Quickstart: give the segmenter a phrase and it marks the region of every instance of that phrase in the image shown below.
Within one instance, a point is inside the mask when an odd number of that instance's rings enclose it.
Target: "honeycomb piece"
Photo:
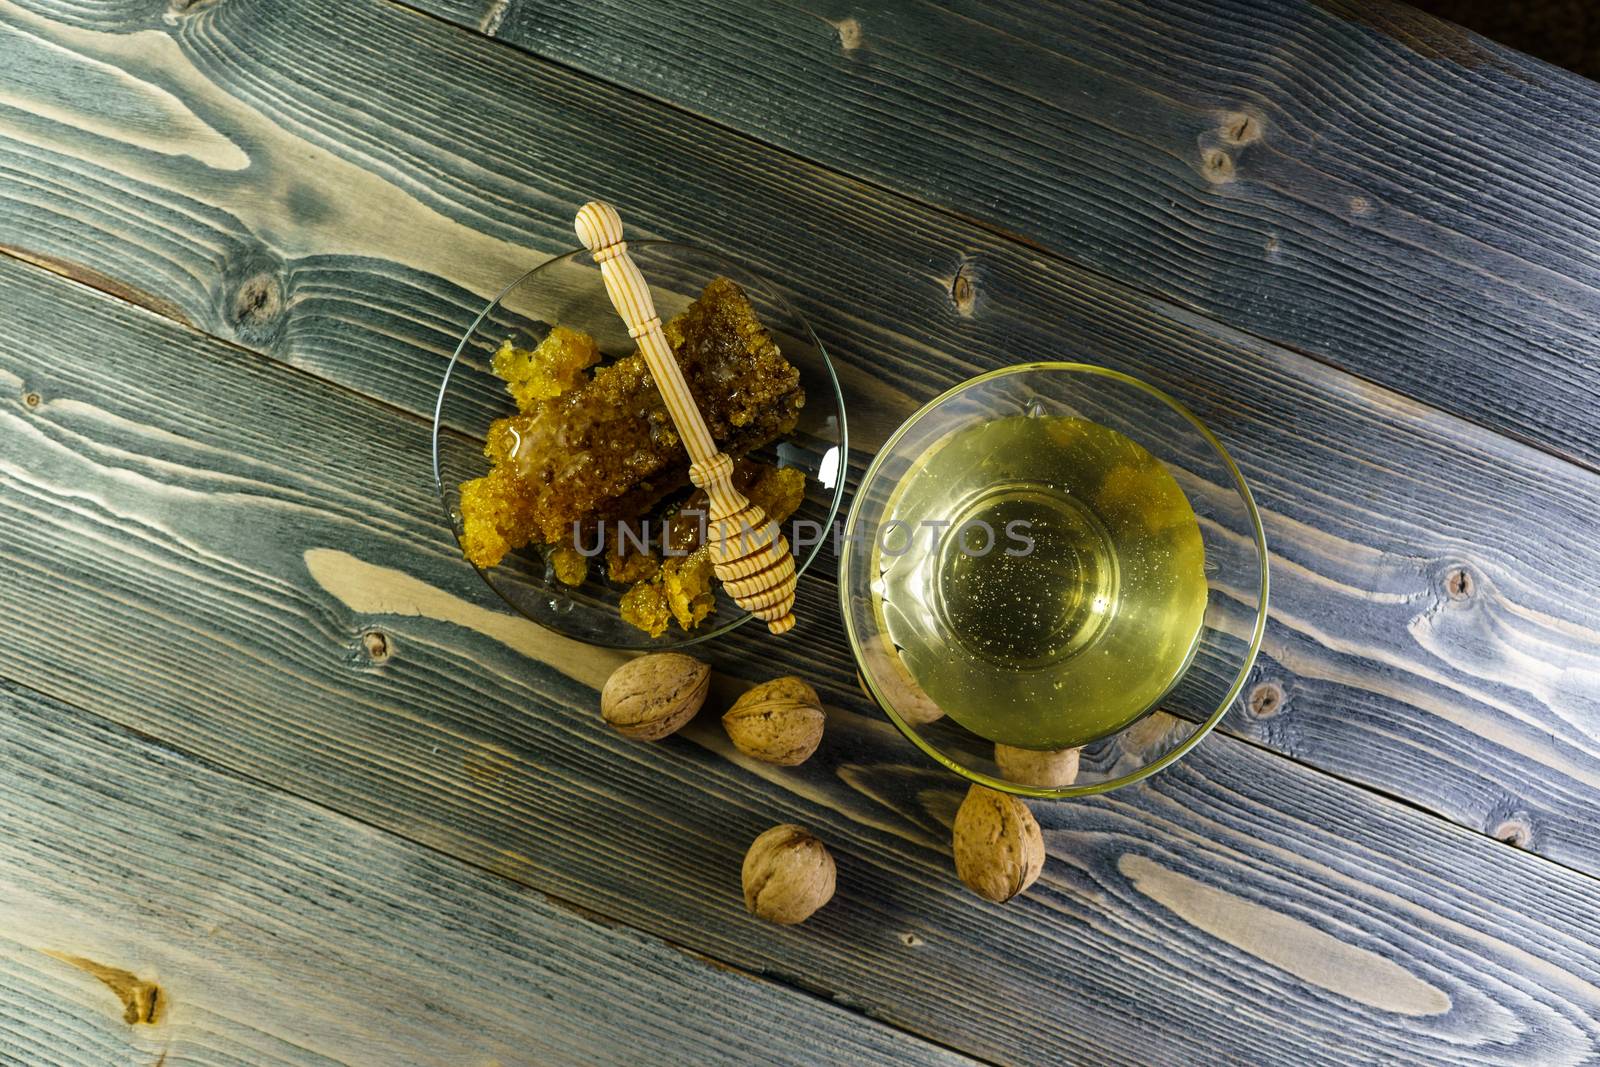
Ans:
[[[700,545],[707,528],[709,499],[703,489],[696,489],[667,519],[666,546],[670,551],[681,555],[691,552]],[[736,465],[735,478],[737,484],[738,469]]]
[[[504,347],[495,362],[525,411],[492,424],[485,450],[495,467],[489,476],[463,487],[464,548],[478,566],[493,566],[509,550],[531,542],[566,543],[573,523],[604,517],[636,517],[686,480],[687,459],[641,356],[637,352],[580,380],[596,355],[591,339],[560,326],[531,353]],[[792,429],[804,399],[795,369],[781,356],[736,284],[717,278],[690,308],[667,324],[670,342],[715,438],[723,449],[737,455]],[[649,564],[637,563],[633,572],[642,574]]]
[[[759,475],[744,493],[751,503],[760,506],[772,521],[781,524],[794,514],[805,500],[806,478],[804,471],[794,467],[778,468],[765,466]]]
[[[626,622],[646,632],[652,637],[659,637],[665,632],[672,617],[662,583],[658,577],[639,581],[622,595],[619,606],[621,618]]]
[[[492,368],[495,374],[504,380],[520,411],[526,413],[534,411],[539,401],[552,399],[574,388],[585,379],[584,371],[599,361],[599,352],[592,336],[557,324],[534,349],[517,349],[507,339],[493,355]]]
[[[694,628],[715,608],[715,597],[713,589],[714,567],[708,549],[702,548],[687,556],[669,557],[661,565],[661,574],[669,609],[681,628],[687,631]]]
[[[623,595],[620,607],[622,619],[656,637],[665,632],[669,621],[675,620],[685,631],[696,628],[715,608],[714,567],[708,549],[700,548],[686,556],[670,556],[661,563],[658,571],[653,577],[637,582]]]
[[[530,543],[568,543],[573,526],[598,518],[636,518],[687,481],[687,458],[642,356],[637,352],[594,371],[591,377],[556,396],[536,401],[530,410],[492,423],[485,451],[497,470],[521,484],[521,494],[495,497],[493,510],[475,516],[464,493],[463,514],[469,525],[492,526],[504,551]],[[697,300],[663,327],[693,395],[720,449],[739,456],[794,429],[804,398],[797,371],[782,355],[738,286],[724,277],[713,280]],[[492,565],[494,538],[484,536],[480,565]]]
[[[588,576],[589,560],[575,548],[568,546],[561,546],[551,550],[549,560],[556,579],[563,584],[574,587],[582,585]]]
[[[606,551],[607,576],[611,581],[621,584],[631,584],[653,577],[659,569],[660,562],[654,554],[634,550],[632,545],[624,546],[620,544],[620,538],[613,538]]]
[[[686,379],[714,437],[730,455],[741,455],[793,429],[804,401],[798,370],[787,362],[738,285],[724,276],[712,280],[697,300],[665,324],[662,330],[685,372]]]
[[[534,497],[525,485],[503,468],[496,468],[487,475],[461,484],[459,508],[463,524],[462,545],[465,556],[479,568],[488,568],[497,565],[509,549],[527,544],[533,533]]]

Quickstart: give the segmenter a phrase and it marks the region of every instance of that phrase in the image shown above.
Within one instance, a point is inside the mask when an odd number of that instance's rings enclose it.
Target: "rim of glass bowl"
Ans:
[[[1061,361],[1041,361],[1014,365],[981,374],[947,390],[926,403],[902,423],[879,450],[862,477],[848,515],[838,567],[840,607],[845,629],[862,679],[876,704],[914,745],[938,763],[971,782],[1008,793],[1044,799],[1058,799],[1104,793],[1142,780],[1180,760],[1209,734],[1232,707],[1252,669],[1264,637],[1269,595],[1269,558],[1261,516],[1243,474],[1218,438],[1186,406],[1160,389],[1132,375],[1091,364]],[[861,642],[850,609],[850,579],[854,558],[853,547],[860,505],[866,498],[865,491],[902,437],[920,420],[949,399],[984,382],[1014,374],[1043,371],[1092,374],[1138,388],[1182,415],[1202,436],[1222,460],[1247,508],[1260,571],[1259,602],[1248,652],[1231,686],[1216,708],[1188,738],[1157,759],[1125,775],[1101,782],[1052,788],[1031,786],[996,778],[964,766],[924,739],[915,728],[904,720],[879,690],[864,662]]]
[[[758,280],[802,327],[819,357],[832,391],[839,426],[837,447],[839,451],[837,480],[824,525],[830,529],[839,513],[848,479],[848,428],[842,389],[830,357],[808,321],[780,290],[763,276],[715,251],[681,242],[657,240],[629,240],[629,249],[651,248],[683,251],[735,268],[735,272]],[[460,339],[445,370],[436,399],[431,430],[432,469],[436,493],[447,526],[455,537],[457,522],[448,504],[440,467],[440,442],[443,408],[454,371],[478,329],[508,295],[543,270],[591,253],[583,247],[556,255],[529,270],[503,288],[474,319]],[[754,617],[747,611],[725,622],[662,646],[665,651],[699,643],[727,633]],[[548,629],[550,624],[527,614],[492,581],[486,571],[463,557],[491,590],[519,616]],[[832,538],[825,537],[797,564],[796,577],[800,577]],[[630,650],[647,647],[596,640],[580,639],[597,647]]]

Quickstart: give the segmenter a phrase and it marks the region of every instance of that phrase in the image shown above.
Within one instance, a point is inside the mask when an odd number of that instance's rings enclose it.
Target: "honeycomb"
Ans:
[[[497,565],[506,552],[533,543],[568,544],[573,529],[600,519],[633,519],[642,516],[668,494],[687,484],[687,457],[642,355],[637,352],[585,374],[599,356],[590,337],[558,326],[531,352],[503,345],[493,362],[519,406],[519,413],[492,423],[485,447],[492,471],[460,488],[464,552],[480,568]],[[716,443],[729,455],[741,456],[793,430],[805,398],[797,369],[785,359],[735,282],[717,277],[686,310],[663,325],[664,332]]]

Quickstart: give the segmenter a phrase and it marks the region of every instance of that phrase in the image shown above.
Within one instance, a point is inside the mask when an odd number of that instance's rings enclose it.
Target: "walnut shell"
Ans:
[[[953,847],[956,870],[962,881],[979,896],[997,903],[1006,902],[1032,885],[1041,873],[1044,856],[1042,834],[1030,810],[1019,798],[973,784],[958,811],[954,824]]]
[[[669,736],[690,721],[703,704],[709,690],[710,670],[708,665],[682,653],[655,653],[642,656],[621,665],[608,678],[601,692],[601,713],[604,720],[625,736],[638,740],[655,741]]]
[[[945,713],[922,689],[911,675],[897,649],[885,642],[873,642],[864,646],[861,655],[873,670],[875,682],[901,718],[913,726],[927,725],[943,717]],[[862,674],[857,671],[858,684],[869,699],[876,699],[867,686]]]
[[[770,922],[787,925],[803,922],[832,898],[836,884],[836,866],[826,847],[805,829],[795,824],[780,824],[759,835],[749,848],[742,866],[742,883],[747,909],[753,914]]]
[[[729,738],[740,751],[754,758],[779,765],[790,766],[801,764],[814,753],[823,735],[825,716],[815,689],[798,678],[790,676],[776,679],[754,687],[742,695],[724,715],[722,721]]]
[[[1002,777],[1019,784],[1043,788],[1067,787],[1075,782],[1079,767],[1079,747],[1056,750],[1034,750],[1014,747],[996,743],[994,756]]]

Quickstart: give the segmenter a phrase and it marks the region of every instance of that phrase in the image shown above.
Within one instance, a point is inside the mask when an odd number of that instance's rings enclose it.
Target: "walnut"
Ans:
[[[1080,748],[1071,748],[1056,750],[1035,750],[1018,748],[997,743],[995,747],[995,758],[1001,777],[1018,784],[1043,788],[1054,788],[1073,785],[1078,773]]]
[[[794,824],[780,824],[759,835],[751,845],[743,862],[742,879],[746,906],[751,913],[770,922],[787,925],[803,922],[830,900],[835,891],[836,871],[834,861],[825,846],[805,829]]]
[[[1027,806],[1019,798],[973,784],[958,811],[954,824],[953,847],[956,870],[962,881],[979,896],[997,903],[1006,902],[1032,885],[1041,873],[1044,856],[1044,847],[1039,827]]]
[[[710,669],[706,664],[682,653],[653,653],[630,661],[617,668],[606,681],[601,694],[601,711],[603,719],[626,737],[654,742],[674,733],[692,719],[705,701],[709,687]]]
[[[876,685],[903,720],[914,727],[928,725],[944,716],[945,712],[924,692],[911,675],[897,649],[885,640],[863,645],[862,655],[871,668]],[[876,699],[858,670],[858,683],[869,698]]]
[[[798,765],[810,757],[817,748],[824,730],[825,716],[815,690],[801,679],[792,676],[779,678],[754,687],[741,696],[723,717],[723,724],[733,744],[743,753],[759,760],[785,766]]]

